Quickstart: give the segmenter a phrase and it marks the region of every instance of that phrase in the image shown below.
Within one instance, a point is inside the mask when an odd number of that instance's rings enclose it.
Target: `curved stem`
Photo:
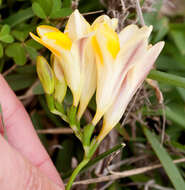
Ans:
[[[66,187],[66,190],[70,190],[71,186],[72,186],[73,182],[78,174],[84,166],[88,163],[90,159],[83,159],[82,161],[73,172],[70,178]]]

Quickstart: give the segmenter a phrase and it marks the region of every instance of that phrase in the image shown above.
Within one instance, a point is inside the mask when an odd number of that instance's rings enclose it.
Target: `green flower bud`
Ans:
[[[37,73],[44,90],[46,94],[52,94],[54,91],[54,75],[52,70],[46,59],[42,56],[38,56],[36,61],[36,65]]]
[[[62,103],[65,96],[66,95],[67,87],[66,81],[65,81],[63,72],[62,67],[58,59],[53,55],[52,54],[51,59],[52,65],[55,77],[55,87],[54,98],[60,103]]]

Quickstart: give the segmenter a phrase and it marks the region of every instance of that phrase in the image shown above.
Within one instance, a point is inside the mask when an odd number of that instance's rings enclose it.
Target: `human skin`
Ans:
[[[63,183],[50,158],[48,154],[42,145],[36,133],[29,117],[24,107],[10,88],[4,79],[0,74],[0,103],[2,108],[3,114],[4,125],[6,129],[7,142],[3,136],[4,132],[2,122],[0,122],[0,189],[5,190],[13,190],[17,189],[22,190],[65,190]]]

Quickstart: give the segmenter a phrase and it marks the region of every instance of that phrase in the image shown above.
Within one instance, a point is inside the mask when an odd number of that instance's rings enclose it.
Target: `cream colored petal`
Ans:
[[[69,18],[68,23],[67,21],[66,27],[64,33],[67,33],[71,40],[74,41],[85,36],[86,35],[91,32],[91,27],[90,25],[85,19],[79,12],[77,9],[71,14],[71,16]]]
[[[73,105],[76,106],[78,105],[80,99],[83,82],[84,78],[82,70],[84,63],[84,51],[86,43],[87,38],[83,38],[79,40],[78,40],[72,44],[71,51],[65,54],[61,57],[59,57],[59,59],[63,69],[65,78],[68,85],[72,92],[73,96]]]
[[[141,85],[151,69],[154,63],[161,51],[164,45],[164,42],[160,42],[148,50],[148,52],[139,60],[138,61],[133,68],[129,70],[125,79],[122,83],[122,85],[113,104],[106,113],[104,117],[105,122],[108,127],[109,125],[109,130],[110,130],[118,123],[122,116],[128,104],[137,90]]]
[[[84,64],[84,68],[82,72],[84,72],[84,81],[81,95],[80,100],[80,105],[78,111],[78,116],[77,114],[78,119],[80,119],[84,112],[90,100],[95,92],[96,86],[96,69],[95,56],[90,41],[89,41],[86,47],[85,54]]]
[[[116,30],[118,25],[118,19],[116,18],[112,18],[112,19],[106,15],[102,15],[100,16],[94,21],[92,25],[92,29],[94,30],[98,29],[99,26],[104,23],[108,24],[109,26],[110,27],[114,30]]]
[[[54,27],[47,25],[41,25],[37,27],[37,32],[40,37],[41,37],[45,34],[51,32],[60,32],[60,30]]]
[[[132,25],[129,25],[122,30],[119,34],[119,36],[120,46],[123,47],[125,43],[133,38],[135,38],[135,36],[145,36],[146,39],[148,39],[152,31],[153,27],[151,26],[147,27],[149,26],[143,26],[142,28],[138,28],[138,26],[136,25],[130,24]]]
[[[108,110],[104,116],[103,125],[101,130],[97,138],[99,142],[103,140],[108,133],[114,128],[121,118],[126,108],[133,96],[137,90],[141,85],[149,72],[151,69],[154,63],[161,51],[164,45],[164,42],[160,42],[148,50],[147,54],[144,57],[144,58],[139,61],[138,62],[128,73],[124,81],[123,82],[119,92],[113,104]]]
[[[132,24],[130,25],[129,25],[122,30],[118,35],[119,35],[120,44],[121,48],[128,40],[130,40],[133,36],[139,29],[137,25]]]

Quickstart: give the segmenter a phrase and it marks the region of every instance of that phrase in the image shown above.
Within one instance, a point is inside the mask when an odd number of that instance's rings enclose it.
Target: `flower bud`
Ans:
[[[65,96],[66,95],[67,87],[66,81],[65,81],[63,72],[62,67],[58,59],[53,55],[51,57],[51,61],[53,69],[55,82],[55,87],[54,98],[60,103],[62,103]]]
[[[36,61],[36,65],[37,73],[44,90],[46,94],[52,94],[54,91],[54,75],[52,70],[46,59],[42,56],[38,56]]]

